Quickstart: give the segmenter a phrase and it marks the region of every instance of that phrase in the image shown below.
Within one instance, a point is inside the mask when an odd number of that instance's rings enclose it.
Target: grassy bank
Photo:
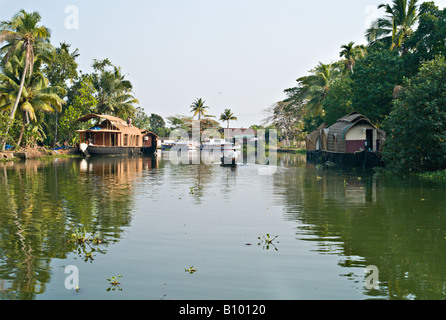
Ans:
[[[306,154],[306,149],[297,148],[289,147],[282,147],[277,149],[277,152],[289,153]]]
[[[438,181],[446,182],[446,170],[441,170],[429,172],[419,173],[399,173],[390,171],[384,167],[385,168],[374,168],[374,171],[379,175],[392,175],[406,177],[417,177],[425,180]]]
[[[42,147],[36,148],[25,148],[18,151],[12,152],[5,152],[1,153],[2,157],[0,157],[0,163],[4,163],[9,162],[35,159],[40,160],[49,160],[59,158],[78,158],[84,156],[78,152],[74,149],[58,150],[52,150],[48,148]]]
[[[441,170],[433,172],[419,173],[415,175],[417,176],[425,179],[436,180],[442,180],[446,181],[446,170]]]

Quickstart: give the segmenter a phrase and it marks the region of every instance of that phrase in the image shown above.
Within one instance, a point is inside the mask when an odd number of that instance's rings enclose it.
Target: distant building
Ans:
[[[246,144],[249,142],[257,141],[257,130],[250,128],[223,128],[219,130],[219,131],[223,138],[235,143]]]

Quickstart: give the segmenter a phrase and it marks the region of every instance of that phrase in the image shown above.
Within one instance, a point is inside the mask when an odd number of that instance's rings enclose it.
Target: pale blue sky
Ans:
[[[358,44],[365,43],[364,34],[367,25],[378,13],[376,7],[387,0],[315,0],[311,1],[287,0],[91,0],[18,0],[14,2],[0,0],[0,20],[8,20],[21,9],[28,11],[39,11],[42,16],[42,23],[52,30],[52,42],[55,46],[64,41],[79,49],[81,55],[79,61],[81,71],[90,72],[92,60],[107,58],[121,67],[133,84],[135,95],[147,113],[156,113],[164,117],[176,114],[190,115],[190,104],[197,98],[203,98],[210,107],[210,113],[218,117],[226,108],[230,108],[239,119],[230,126],[246,127],[260,123],[266,116],[264,110],[285,97],[283,90],[294,86],[297,78],[304,75],[320,61],[326,63],[339,59],[340,45],[353,41]],[[64,9],[70,5],[76,6],[79,11],[79,29],[70,30],[65,27],[68,15]],[[441,8],[446,4],[446,0],[435,1]]]

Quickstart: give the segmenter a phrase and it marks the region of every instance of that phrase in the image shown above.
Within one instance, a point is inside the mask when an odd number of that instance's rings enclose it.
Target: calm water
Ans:
[[[321,168],[306,164],[303,156],[287,154],[279,155],[279,165],[273,175],[259,175],[260,166],[253,164],[225,167],[215,164],[173,164],[164,153],[153,157],[71,159],[0,164],[0,299],[145,299],[149,300],[254,299],[445,299],[446,295],[446,185],[414,179],[377,176],[370,172]],[[84,245],[69,242],[73,232],[83,228],[91,235],[100,234],[104,243],[90,242]],[[379,287],[367,288],[365,267],[373,265],[379,270]],[[65,288],[73,267],[78,271],[79,291]],[[119,275],[120,286],[113,286],[107,279]],[[267,246],[264,240],[268,233],[274,240]],[[191,266],[197,271],[192,273],[186,272]]]

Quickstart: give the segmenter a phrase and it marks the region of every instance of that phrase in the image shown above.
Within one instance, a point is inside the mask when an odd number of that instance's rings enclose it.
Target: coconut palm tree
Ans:
[[[329,91],[330,87],[333,82],[337,77],[339,73],[333,64],[324,64],[319,61],[319,65],[315,69],[311,70],[311,75],[303,77],[297,80],[300,84],[300,97],[304,103],[306,110],[313,113],[318,114],[323,114],[322,103]]]
[[[366,32],[366,37],[370,44],[380,40],[390,44],[390,49],[393,50],[396,48],[401,49],[404,42],[412,33],[419,16],[418,9],[417,0],[393,0],[392,5],[386,4],[379,4],[378,9],[384,8],[385,10],[386,16],[378,19],[373,22],[371,26]]]
[[[232,119],[233,120],[237,121],[238,120],[231,111],[230,109],[225,109],[225,111],[221,114],[220,119],[220,120],[224,122],[226,121],[227,123],[227,127],[229,130],[229,123]]]
[[[140,102],[132,95],[132,86],[130,82],[126,80],[119,67],[113,67],[113,70],[109,70],[103,69],[99,75],[94,75],[93,80],[93,85],[97,92],[96,100],[98,101],[96,108],[96,113],[116,116],[124,119],[133,116],[136,110],[134,105]]]
[[[24,86],[26,76],[32,76],[34,61],[37,55],[47,55],[52,51],[52,47],[49,42],[50,36],[50,30],[44,26],[39,26],[41,19],[40,13],[36,12],[28,13],[22,10],[10,20],[0,22],[0,43],[7,42],[7,44],[0,49],[1,52],[5,54],[4,58],[6,62],[17,52],[25,52],[25,65],[21,75],[20,84],[15,101],[10,111],[10,118],[13,120],[19,104]],[[3,141],[2,151],[5,149],[6,141]],[[10,128],[8,124],[7,131],[8,133]]]
[[[197,98],[192,104],[191,106],[190,106],[192,110],[190,111],[192,112],[194,117],[198,115],[198,119],[201,123],[202,118],[206,117],[207,112],[206,109],[210,108],[207,106],[205,106],[205,101],[202,100],[202,98]]]
[[[37,112],[53,113],[57,110],[60,112],[65,101],[60,97],[66,94],[65,88],[57,87],[49,87],[49,80],[39,71],[34,71],[30,78],[28,76],[22,86],[20,74],[23,74],[23,69],[26,68],[26,53],[23,51],[20,57],[16,56],[11,57],[8,62],[2,62],[2,71],[0,74],[0,92],[1,100],[0,110],[11,110],[15,105],[18,92],[22,91],[17,108],[22,112],[22,128],[17,144],[20,146],[24,130],[26,125],[37,122]],[[41,59],[36,59],[33,65],[34,70],[39,70],[42,62]]]
[[[342,50],[340,53],[340,57],[344,57],[345,59],[345,64],[346,68],[349,72],[354,73],[353,68],[356,63],[356,61],[360,58],[364,57],[365,49],[366,48],[362,45],[355,46],[353,42],[348,43],[350,44],[340,46]]]

